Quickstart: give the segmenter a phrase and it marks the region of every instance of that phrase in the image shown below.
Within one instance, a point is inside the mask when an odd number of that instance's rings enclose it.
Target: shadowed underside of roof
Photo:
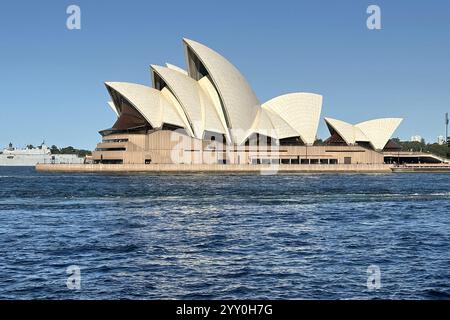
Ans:
[[[325,117],[325,121],[330,129],[330,126],[334,131],[338,133],[345,142],[350,145],[354,144],[358,141],[368,142],[369,140],[361,130],[353,125],[343,121]]]
[[[108,104],[109,106],[113,111],[116,115],[118,118],[119,116],[119,112],[113,101],[108,101]]]
[[[153,88],[138,84],[121,82],[107,82],[105,84],[112,96],[113,100],[116,100],[121,97],[129,102],[149,123],[152,127],[157,128],[162,127],[163,123],[165,123],[177,126],[184,127],[185,125],[179,116],[172,116],[175,114],[173,105],[162,95],[160,91]],[[114,105],[116,106],[119,116],[121,112],[118,101],[114,101]],[[171,114],[171,118],[166,118],[165,113]]]

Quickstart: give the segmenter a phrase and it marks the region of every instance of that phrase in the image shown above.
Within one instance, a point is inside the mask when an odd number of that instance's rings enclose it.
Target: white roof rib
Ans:
[[[355,143],[359,141],[369,142],[369,140],[361,130],[353,125],[343,121],[335,119],[329,118],[325,118],[326,123],[337,132],[346,143],[350,145]]]
[[[114,103],[115,102],[109,101],[108,100],[108,104],[113,111],[117,116],[118,118],[119,116],[119,112],[116,107]]]
[[[383,118],[371,120],[356,124],[355,127],[359,128],[368,138],[372,144],[375,149],[379,150],[383,149],[391,137],[402,121],[404,119],[398,118]]]
[[[177,71],[164,67],[152,65],[152,71],[157,73],[164,81],[170,90],[179,102],[183,109],[196,137],[202,139],[205,130],[225,134],[226,130],[222,125],[213,103],[207,93],[203,91],[203,90],[197,81]]]
[[[277,134],[278,139],[283,139],[291,137],[295,137],[299,136],[298,132],[286,121],[281,117],[277,114],[268,109],[262,108],[262,112],[267,114]]]
[[[241,144],[245,141],[246,134],[251,127],[255,119],[260,104],[254,92],[246,80],[242,75],[229,61],[213,50],[197,42],[187,39],[183,39],[185,44],[198,58],[207,70],[218,93],[222,102],[226,120],[234,143]],[[189,75],[193,76],[196,70],[191,70],[192,64],[188,63]]]
[[[168,63],[166,63],[166,67],[173,70],[177,71],[185,75],[188,75],[188,72],[185,70],[175,65]]]
[[[183,109],[189,122],[191,128],[197,138],[201,139],[203,133],[202,108],[199,102],[200,100],[199,93],[197,89],[196,81],[183,75],[177,71],[172,70],[161,66],[151,65],[151,70],[162,78]]]
[[[296,136],[300,136],[304,143],[309,144],[313,144],[316,138],[320,117],[322,105],[322,96],[317,94],[307,93],[292,93],[276,97],[266,102],[262,106],[261,108],[269,110],[276,114],[286,122],[292,129],[296,131]]]
[[[174,106],[167,100],[163,96],[160,91],[150,87],[139,84],[120,82],[106,82],[105,85],[114,90],[120,94],[131,103],[136,110],[150,123],[152,127],[157,128],[161,127],[163,123],[163,113],[168,112],[174,112]],[[169,123],[178,126],[184,126],[181,117],[173,117]]]
[[[220,123],[220,127],[225,131],[225,135],[228,142],[231,142],[231,138],[229,134],[224,114],[222,109],[221,104],[220,98],[214,86],[209,77],[205,76],[197,82],[206,94],[207,93],[214,107],[214,111],[217,116]],[[205,124],[205,130],[212,131],[209,124]],[[211,118],[214,120],[216,117]],[[219,126],[217,123],[215,126]]]
[[[251,135],[255,133],[271,137],[277,139],[282,139],[290,137],[294,137],[298,136],[297,131],[291,127],[288,123],[277,114],[267,109],[259,108],[258,112],[253,125],[251,129],[247,132],[246,141]]]
[[[247,134],[246,140],[254,133],[255,133],[271,137],[277,139],[279,139],[278,135],[274,126],[271,120],[269,113],[264,110],[260,108],[255,119],[255,123],[253,127]]]
[[[192,137],[194,137],[194,133],[192,131],[190,127],[189,122],[185,115],[184,111],[178,101],[173,95],[166,87],[161,90],[161,95],[168,101],[169,101],[174,108],[168,108],[164,109],[164,111],[162,115],[163,119],[162,118],[163,123],[172,124],[184,128],[188,133]]]

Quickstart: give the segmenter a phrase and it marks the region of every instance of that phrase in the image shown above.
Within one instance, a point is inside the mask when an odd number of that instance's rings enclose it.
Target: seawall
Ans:
[[[40,172],[95,173],[128,173],[137,172],[160,173],[178,173],[187,172],[210,173],[258,173],[265,174],[288,173],[392,173],[391,165],[381,164],[346,164],[324,165],[317,164],[309,165],[226,165],[214,164],[214,165],[200,164],[126,164],[38,164],[35,169]]]
[[[450,164],[440,163],[442,164],[411,164],[400,166],[396,166],[392,168],[393,172],[403,173],[418,172],[425,172],[446,173],[450,173]]]

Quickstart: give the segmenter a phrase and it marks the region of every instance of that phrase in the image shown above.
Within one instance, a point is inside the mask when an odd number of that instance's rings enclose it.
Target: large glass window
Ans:
[[[153,72],[153,77],[154,85],[156,89],[161,90],[165,87],[166,87],[166,84],[162,78],[155,72]]]
[[[291,137],[287,138],[281,139],[279,141],[280,145],[292,145],[303,146],[304,144],[304,142],[299,138],[301,137]]]
[[[338,164],[338,160],[336,159],[330,159],[329,162],[329,164]]]
[[[301,159],[301,164],[309,164],[309,162],[310,164],[309,159]]]

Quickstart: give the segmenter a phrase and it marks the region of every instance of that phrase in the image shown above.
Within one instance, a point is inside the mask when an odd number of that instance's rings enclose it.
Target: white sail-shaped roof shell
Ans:
[[[402,121],[402,118],[387,118],[370,120],[354,125],[338,120],[329,118],[325,118],[326,123],[336,131],[344,140],[348,144],[353,144],[357,142],[368,142],[377,150],[382,150],[392,136],[395,131]]]
[[[293,128],[289,123],[278,114],[268,109],[262,108],[261,109],[263,114],[266,114],[267,116],[270,120],[277,135],[277,139],[283,139],[291,137],[295,137],[299,136],[299,135],[298,131]]]
[[[329,118],[325,118],[326,123],[337,132],[342,139],[348,144],[350,145],[354,144],[358,141],[363,142],[368,142],[370,141],[362,131],[358,128],[353,125],[343,121],[335,119]]]
[[[196,137],[202,139],[205,130],[225,134],[227,130],[223,127],[215,107],[209,96],[201,87],[197,81],[175,70],[160,66],[152,65],[152,71],[157,73],[167,85],[182,107],[189,121],[191,127]]]
[[[320,117],[322,105],[322,96],[317,94],[307,93],[292,93],[273,98],[262,105],[262,108],[269,110],[276,114],[289,124],[290,127],[296,131],[295,136],[299,136],[305,144],[313,144],[316,138]]]
[[[182,119],[178,116],[174,107],[161,93],[160,91],[150,87],[138,84],[121,82],[106,82],[105,85],[117,92],[130,102],[133,106],[150,124],[153,128],[161,128],[163,123],[165,123],[182,127],[186,127]],[[172,115],[168,118],[164,116],[164,113]]]
[[[242,75],[229,61],[213,50],[197,42],[187,39],[183,39],[187,47],[186,53],[190,49],[202,63],[207,70],[220,97],[227,124],[230,131],[233,142],[237,144],[242,144],[245,140],[248,130],[252,127],[260,104],[254,92],[246,80]],[[188,60],[188,72],[190,76],[195,78],[196,74]]]
[[[187,71],[175,65],[168,63],[166,63],[166,67],[173,70],[177,71],[185,75],[188,75]]]
[[[188,71],[168,63],[166,67],[152,66],[154,88],[132,83],[116,82],[107,82],[106,85],[113,99],[109,104],[113,111],[120,116],[122,106],[118,105],[116,93],[125,99],[155,128],[161,128],[165,123],[183,128],[192,137],[203,139],[206,131],[224,134],[228,143],[242,145],[253,132],[280,140],[293,137],[300,137],[305,144],[314,144],[316,137],[323,100],[321,95],[309,93],[294,93],[278,96],[261,105],[252,89],[240,72],[227,60],[215,51],[197,42],[188,39],[184,40]],[[324,118],[332,134],[335,132],[349,145],[361,142],[368,142],[376,149],[382,150],[403,119],[397,118],[376,119],[353,125],[336,119]]]
[[[384,148],[391,137],[402,121],[402,118],[384,118],[378,119],[371,120],[356,124],[355,127],[359,128],[365,135],[370,141],[374,148],[380,150]]]
[[[253,125],[252,129],[248,131],[247,135],[246,140],[253,134],[260,134],[262,135],[271,137],[275,139],[278,139],[278,135],[276,131],[268,113],[264,110],[263,109],[259,109],[256,116],[254,125]]]

